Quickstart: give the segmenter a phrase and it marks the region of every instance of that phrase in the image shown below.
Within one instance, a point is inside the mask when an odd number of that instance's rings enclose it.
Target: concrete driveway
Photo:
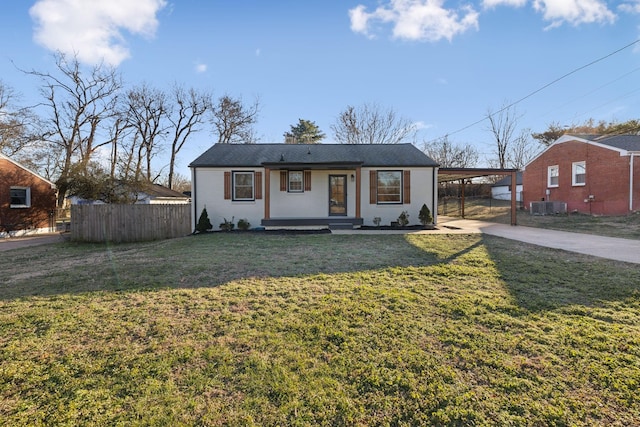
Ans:
[[[515,226],[470,220],[445,218],[437,227],[443,229],[454,226],[457,231],[478,232],[546,247],[564,250],[609,259],[640,264],[640,240],[608,237],[579,233],[551,230],[531,227]]]
[[[404,231],[400,230],[331,230],[335,234],[365,234],[404,234],[408,233],[427,234],[459,234],[482,233],[519,241],[545,247],[554,248],[614,260],[640,264],[640,240],[607,237],[578,233],[559,231],[530,227],[508,225],[440,216],[438,220],[437,230]]]

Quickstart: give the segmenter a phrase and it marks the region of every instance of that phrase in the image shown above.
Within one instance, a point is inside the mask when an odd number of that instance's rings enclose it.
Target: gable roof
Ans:
[[[555,141],[552,145],[554,145],[570,141],[577,141],[601,146],[604,148],[609,148],[617,151],[630,152],[640,151],[640,135],[635,134],[617,135],[596,135],[578,134],[574,135],[570,134],[566,134]]]
[[[144,187],[141,191],[149,196],[153,198],[169,198],[188,199],[189,196],[158,184],[151,184]]]
[[[524,168],[535,161],[551,148],[563,143],[574,141],[593,145],[599,147],[616,151],[622,156],[628,155],[632,153],[640,152],[640,135],[635,134],[619,135],[606,135],[584,134],[565,134],[559,138],[531,159]]]
[[[511,175],[508,175],[498,181],[494,184],[493,183],[492,187],[505,186],[510,186],[511,184]],[[516,185],[522,185],[522,179],[523,175],[522,172],[518,171],[517,173],[516,171]]]
[[[412,144],[376,144],[358,145],[336,144],[279,144],[216,144],[207,150],[190,164],[189,168],[204,167],[262,167],[267,166],[275,168],[302,167],[328,168],[333,167],[353,167],[357,166],[370,167],[437,167],[437,163],[426,155]]]
[[[7,161],[24,170],[25,171],[41,180],[50,185],[51,188],[57,188],[55,183],[35,172],[7,156],[1,153],[0,154],[0,159],[6,160]]]

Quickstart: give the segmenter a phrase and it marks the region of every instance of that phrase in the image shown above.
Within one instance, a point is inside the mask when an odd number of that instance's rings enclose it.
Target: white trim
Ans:
[[[575,162],[572,162],[572,186],[585,186],[586,184],[586,161],[579,161]],[[584,171],[584,182],[580,183],[576,181],[577,172],[576,174],[578,166],[582,166],[582,167]]]
[[[555,164],[557,165],[551,165],[547,167],[547,188],[555,188],[559,187],[559,176],[560,178],[559,169],[559,165]],[[551,180],[552,176],[551,173],[552,169],[556,169],[556,173],[555,177],[557,178],[558,182],[555,184],[551,184]]]

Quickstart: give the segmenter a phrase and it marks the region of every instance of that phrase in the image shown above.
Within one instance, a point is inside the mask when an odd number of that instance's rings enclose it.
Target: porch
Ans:
[[[261,220],[261,225],[265,227],[320,227],[334,229],[351,229],[359,227],[363,225],[363,218],[338,216],[334,217],[297,218],[265,218]]]

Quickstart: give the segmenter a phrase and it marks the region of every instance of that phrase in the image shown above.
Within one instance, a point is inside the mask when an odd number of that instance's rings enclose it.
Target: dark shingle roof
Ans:
[[[510,186],[511,184],[511,175],[508,175],[498,181],[494,184],[493,183],[493,187],[502,186]],[[522,176],[523,176],[522,172],[516,172],[516,185],[522,185]]]
[[[608,145],[615,148],[624,150],[629,151],[640,151],[640,135],[634,135],[627,135],[601,136],[590,139],[593,141],[601,144]]]
[[[640,135],[635,134],[621,135],[605,135],[583,134],[570,134],[573,136],[596,143],[609,146],[618,149],[628,151],[640,151]]]
[[[333,166],[348,166],[359,165],[365,167],[414,167],[418,166],[427,167],[439,166],[437,163],[411,144],[382,144],[360,145],[326,144],[215,144],[191,163],[189,167],[256,167],[269,166],[273,167],[291,165],[312,167]]]

